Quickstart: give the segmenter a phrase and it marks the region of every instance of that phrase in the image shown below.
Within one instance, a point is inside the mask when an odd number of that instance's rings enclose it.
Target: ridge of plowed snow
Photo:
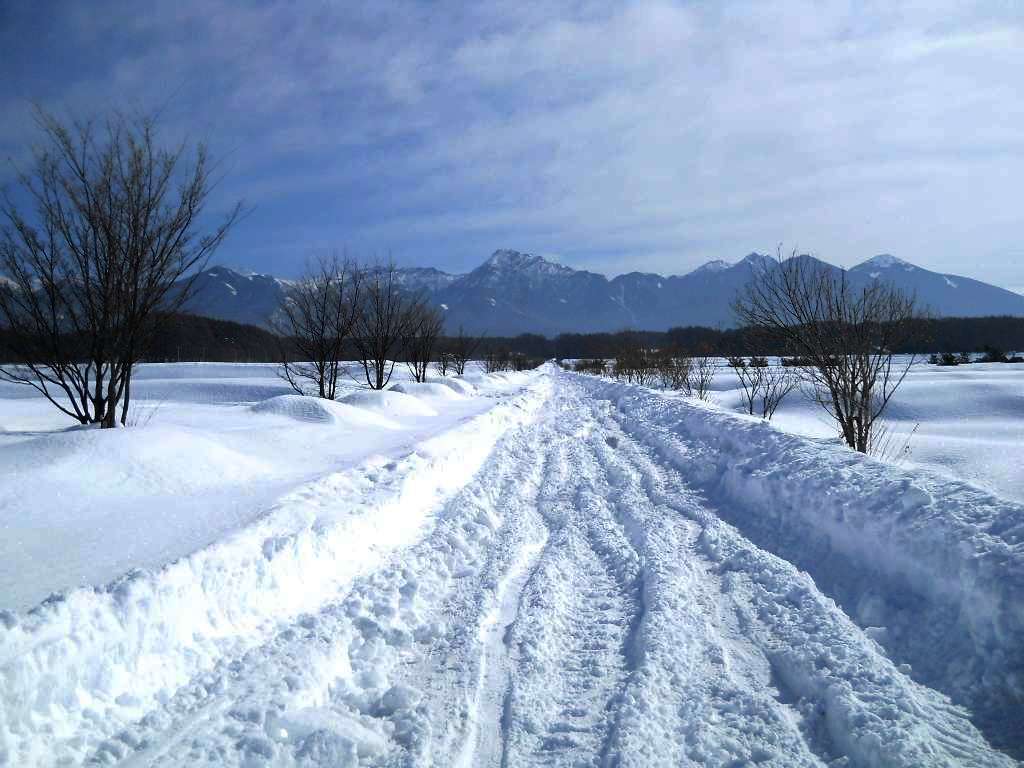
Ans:
[[[660,459],[684,473],[689,483],[706,494],[717,515],[731,523],[753,542],[808,571],[822,590],[831,596],[897,660],[908,664],[915,678],[940,689],[975,711],[976,722],[997,742],[1024,752],[1024,739],[1018,718],[1024,704],[1024,547],[1024,505],[996,497],[968,484],[901,470],[837,446],[781,433],[766,423],[723,412],[671,395],[581,376],[589,392],[614,404],[618,420],[633,437],[655,448]]]
[[[110,737],[226,655],[236,656],[267,638],[281,622],[315,609],[352,579],[379,566],[391,551],[416,541],[434,505],[459,489],[479,467],[503,432],[531,417],[543,400],[550,383],[542,380],[526,393],[421,444],[400,460],[374,459],[352,470],[331,474],[284,497],[260,522],[157,571],[137,571],[101,589],[78,589],[51,599],[24,615],[0,612],[0,755],[20,766],[49,765],[58,757],[79,760],[105,737]],[[402,394],[400,405],[418,400]]]

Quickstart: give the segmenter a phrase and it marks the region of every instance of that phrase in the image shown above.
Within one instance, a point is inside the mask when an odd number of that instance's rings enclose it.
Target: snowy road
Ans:
[[[1014,720],[1020,717],[1018,690],[996,681],[983,694],[1003,716],[979,717],[948,700],[946,693],[968,701],[955,676],[925,675],[943,693],[914,680],[908,643],[886,643],[885,628],[846,613],[841,571],[832,581],[808,568],[828,593],[760,537],[764,550],[745,537],[725,494],[712,493],[707,477],[690,476],[646,430],[620,389],[548,368],[519,399],[505,403],[504,430],[482,463],[448,487],[422,494],[415,466],[390,466],[397,500],[419,502],[420,513],[395,515],[388,545],[332,583],[332,590],[249,645],[223,643],[170,694],[123,701],[114,723],[99,701],[48,745],[77,763],[134,765],[626,766],[996,766],[1018,764],[988,741],[1013,749]],[[1019,654],[988,674],[1020,673]],[[1018,627],[1000,619],[1012,653]],[[0,764],[22,765],[18,752],[0,753]],[[442,445],[433,456],[456,475]],[[395,505],[381,500],[376,515],[393,513]],[[953,620],[947,630],[954,642],[960,630]],[[378,535],[357,526],[352,535]],[[21,752],[46,765],[38,752]]]

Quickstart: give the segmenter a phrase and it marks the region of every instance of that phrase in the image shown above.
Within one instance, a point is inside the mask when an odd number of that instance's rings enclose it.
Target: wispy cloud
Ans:
[[[325,243],[392,252],[401,260],[461,269],[502,245],[560,253],[565,262],[613,272],[635,270],[683,271],[708,258],[734,258],[785,240],[845,265],[887,251],[930,268],[1020,285],[1022,266],[1004,258],[1019,236],[1019,180],[1024,174],[1024,25],[1015,4],[803,2],[639,3],[331,3],[247,5],[193,0],[151,8],[114,0],[42,10],[8,9],[0,34],[4,71],[16,73],[0,85],[0,146],[15,155],[31,136],[23,104],[32,97],[53,108],[80,112],[126,105],[164,108],[168,133],[208,139],[228,159],[229,178],[220,193],[248,198],[257,208],[226,248],[225,259],[285,272]]]

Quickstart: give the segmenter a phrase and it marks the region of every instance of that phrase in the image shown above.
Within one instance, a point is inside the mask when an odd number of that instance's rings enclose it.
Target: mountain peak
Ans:
[[[762,269],[775,263],[775,258],[764,254],[753,252],[742,259],[736,266],[745,266],[756,269]]]
[[[572,269],[535,254],[521,252],[511,249],[498,249],[492,255],[480,268],[490,271],[504,272],[515,271],[527,271],[551,274],[557,274],[572,273]]]
[[[704,273],[720,272],[733,266],[731,263],[720,259],[716,259],[707,262],[693,270],[691,274]]]
[[[854,268],[888,269],[898,267],[908,271],[917,269],[916,266],[889,254],[880,254],[869,259],[858,265]]]

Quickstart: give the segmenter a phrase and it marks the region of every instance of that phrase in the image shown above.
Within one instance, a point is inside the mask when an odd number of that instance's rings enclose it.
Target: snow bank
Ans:
[[[342,403],[360,408],[392,418],[437,416],[437,411],[417,398],[394,389],[388,390],[378,390],[368,389],[354,392],[341,399]]]
[[[355,427],[367,427],[393,429],[398,429],[400,425],[396,422],[383,416],[379,412],[321,398],[294,394],[272,397],[249,407],[253,413],[281,416],[299,421],[326,424],[337,424]]]
[[[449,377],[443,377],[436,380],[437,383],[450,388],[460,394],[469,396],[475,394],[477,390],[471,383],[462,378],[451,376]]]
[[[808,571],[822,590],[829,594],[897,660],[911,664],[913,676],[974,709],[980,725],[991,739],[1024,747],[1015,718],[1024,700],[1024,505],[998,498],[966,483],[945,480],[925,472],[909,473],[833,445],[781,433],[766,423],[712,409],[677,397],[587,377],[577,377],[593,394],[614,404],[614,415],[625,430],[655,450],[707,496],[720,515],[757,544]]]
[[[402,382],[391,387],[390,391],[402,393],[422,399],[450,400],[461,399],[462,395],[453,388],[438,382]]]
[[[238,656],[267,639],[280,623],[317,608],[357,576],[379,566],[391,552],[416,540],[434,507],[461,487],[480,468],[498,439],[507,429],[531,419],[545,400],[551,383],[540,379],[524,393],[455,428],[422,443],[401,460],[375,459],[349,470],[324,477],[285,496],[262,520],[160,570],[137,570],[100,589],[77,589],[54,597],[26,613],[0,612],[0,762],[21,766],[53,764],[59,758],[75,763],[98,745],[93,740],[111,737],[226,654]],[[420,401],[405,394],[382,392],[355,399],[371,406],[421,414],[431,412]]]

